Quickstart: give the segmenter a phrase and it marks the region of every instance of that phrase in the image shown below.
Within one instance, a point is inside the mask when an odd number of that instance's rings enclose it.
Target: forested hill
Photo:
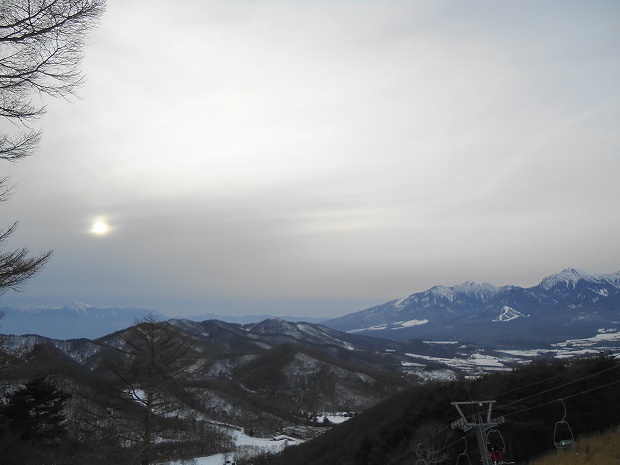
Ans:
[[[322,465],[328,463],[343,465],[397,465],[414,463],[421,458],[428,459],[430,454],[442,459],[441,463],[457,463],[458,454],[465,452],[473,463],[481,463],[475,433],[450,428],[450,424],[460,418],[452,402],[476,400],[494,400],[492,418],[504,417],[505,421],[488,437],[489,441],[505,447],[508,460],[523,463],[554,448],[554,432],[556,425],[564,416],[563,401],[566,406],[566,420],[575,437],[601,431],[620,424],[620,362],[611,356],[601,355],[592,358],[568,362],[534,363],[509,373],[487,375],[477,380],[446,383],[433,383],[417,386],[393,397],[358,415],[311,442],[287,449],[280,455],[254,462],[260,465]],[[485,406],[476,411],[465,411],[466,415],[475,417],[486,412]]]

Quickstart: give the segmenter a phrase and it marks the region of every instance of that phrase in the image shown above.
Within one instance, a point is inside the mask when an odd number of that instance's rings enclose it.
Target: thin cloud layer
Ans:
[[[143,306],[170,313],[215,312],[338,315],[441,284],[453,285],[469,280],[529,285],[570,265],[599,273],[619,270],[620,247],[616,242],[620,219],[615,210],[620,188],[615,178],[620,170],[619,6],[614,1],[591,4],[548,2],[491,3],[368,1],[316,2],[149,2],[110,2],[100,29],[91,35],[84,64],[87,81],[79,101],[48,101],[48,114],[40,121],[45,133],[39,154],[9,169],[19,185],[12,200],[3,206],[4,218],[21,220],[16,240],[35,250],[56,250],[48,269],[25,285],[24,294],[4,296],[5,304],[60,304],[76,300],[102,306]],[[106,235],[87,234],[98,217],[105,217],[110,229]]]

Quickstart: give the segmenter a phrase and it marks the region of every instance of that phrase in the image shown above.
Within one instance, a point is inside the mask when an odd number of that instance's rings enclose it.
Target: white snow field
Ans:
[[[206,457],[201,457],[180,461],[169,462],[169,465],[225,465],[228,460],[232,464],[242,457],[247,458],[252,457],[266,453],[277,453],[283,450],[286,446],[299,444],[304,441],[283,435],[276,436],[271,438],[264,438],[252,437],[239,430],[234,429],[230,432],[234,436],[235,452],[221,453]]]

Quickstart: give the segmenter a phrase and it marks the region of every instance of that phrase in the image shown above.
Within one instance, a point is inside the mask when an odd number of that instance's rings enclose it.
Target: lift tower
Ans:
[[[491,419],[492,406],[495,400],[487,401],[472,401],[452,402],[451,404],[455,406],[461,418],[451,424],[452,429],[460,428],[466,431],[473,429],[475,430],[482,462],[482,465],[492,465],[492,463],[486,443],[486,430],[490,429],[504,422],[504,418],[500,417],[495,419]],[[461,408],[464,405],[470,405],[480,407],[487,405],[486,414],[482,412],[474,414],[468,419]]]

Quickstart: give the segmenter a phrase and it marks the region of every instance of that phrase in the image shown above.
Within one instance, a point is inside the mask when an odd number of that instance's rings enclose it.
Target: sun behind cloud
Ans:
[[[91,228],[90,231],[92,234],[99,235],[103,235],[107,234],[110,230],[110,228],[106,221],[102,219],[98,219],[93,223]]]

